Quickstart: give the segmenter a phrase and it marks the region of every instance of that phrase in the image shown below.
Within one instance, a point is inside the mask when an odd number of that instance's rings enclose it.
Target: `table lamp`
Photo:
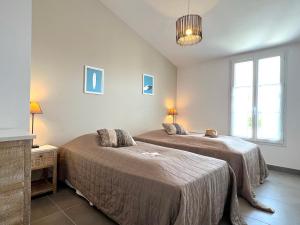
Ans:
[[[178,115],[176,108],[170,108],[168,111],[168,115],[172,116],[173,118],[173,123],[177,122],[176,121],[176,115]]]
[[[35,114],[41,114],[43,113],[40,105],[38,102],[31,101],[30,104],[30,112],[32,115],[32,135],[34,132],[34,118]],[[32,148],[37,148],[40,146],[36,145],[32,145]]]

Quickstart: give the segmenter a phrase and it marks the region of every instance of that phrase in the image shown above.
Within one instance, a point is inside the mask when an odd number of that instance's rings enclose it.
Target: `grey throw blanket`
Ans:
[[[81,136],[60,148],[60,179],[66,179],[92,203],[120,225],[218,225],[225,211],[230,219],[233,225],[240,225],[245,224],[240,216],[236,188],[235,177],[228,164],[224,161],[194,154],[140,142],[135,146],[118,148],[100,147],[97,142],[99,138],[94,134]]]

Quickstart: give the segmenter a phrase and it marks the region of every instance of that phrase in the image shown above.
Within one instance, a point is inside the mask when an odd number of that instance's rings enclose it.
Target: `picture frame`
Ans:
[[[144,95],[154,95],[154,89],[155,85],[154,78],[156,78],[152,75],[148,74],[143,74],[143,81],[142,90]]]
[[[94,67],[86,65],[84,67],[84,93],[90,94],[94,94],[99,95],[104,94],[104,69]]]

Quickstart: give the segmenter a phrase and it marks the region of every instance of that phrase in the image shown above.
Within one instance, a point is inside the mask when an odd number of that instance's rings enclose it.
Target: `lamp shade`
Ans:
[[[30,104],[30,113],[33,114],[41,114],[43,113],[40,105],[38,102],[31,101]]]
[[[198,15],[190,14],[179,18],[176,22],[176,40],[177,44],[182,45],[180,46],[193,45],[199,43],[202,39],[202,18]]]
[[[168,110],[168,115],[172,115],[173,116],[178,114],[176,109],[174,108],[172,108]]]

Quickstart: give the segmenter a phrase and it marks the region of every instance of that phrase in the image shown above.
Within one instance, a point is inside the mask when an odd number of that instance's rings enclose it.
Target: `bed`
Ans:
[[[116,222],[121,225],[218,225],[223,215],[227,215],[233,225],[245,224],[239,213],[234,173],[225,161],[181,151],[171,149],[164,147],[141,142],[137,142],[136,146],[118,148],[104,147],[99,146],[97,134],[87,134],[73,140],[60,148],[60,180],[66,180],[87,199],[99,209]]]
[[[193,133],[186,135],[168,135],[163,129],[147,132],[134,137],[135,140],[158,145],[182,150],[227,161],[233,170],[237,180],[237,186],[238,194],[244,198],[253,206],[259,209],[272,213],[274,212],[272,209],[259,202],[255,199],[255,195],[253,188],[264,182],[268,175],[268,170],[266,164],[259,148],[257,145],[232,136],[220,136],[216,138],[212,138],[206,137],[202,134]]]

